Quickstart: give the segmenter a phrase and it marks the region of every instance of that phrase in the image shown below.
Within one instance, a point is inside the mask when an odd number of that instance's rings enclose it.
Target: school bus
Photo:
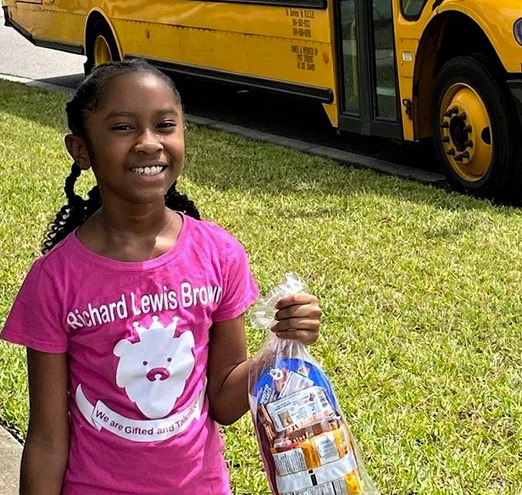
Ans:
[[[86,55],[86,74],[96,65],[112,60],[139,57],[172,74],[184,74],[259,89],[311,98],[323,106],[331,125],[343,131],[406,141],[432,139],[441,167],[450,183],[458,190],[502,201],[518,201],[522,196],[522,0],[284,0],[3,0],[5,22],[36,45]]]

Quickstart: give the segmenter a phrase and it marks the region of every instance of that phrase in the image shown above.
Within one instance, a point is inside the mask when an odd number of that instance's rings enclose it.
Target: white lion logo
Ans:
[[[133,323],[140,340],[134,343],[124,339],[119,341],[114,348],[113,353],[120,358],[117,369],[116,376],[117,385],[125,390],[128,396],[145,416],[152,419],[165,417],[173,408],[176,401],[183,391],[187,380],[193,371],[195,363],[193,352],[195,344],[193,333],[189,331],[184,332],[178,337],[174,337],[177,324],[179,318],[173,318],[173,323],[165,327],[158,321],[158,317],[154,316],[153,321],[149,329],[140,327],[138,323]]]

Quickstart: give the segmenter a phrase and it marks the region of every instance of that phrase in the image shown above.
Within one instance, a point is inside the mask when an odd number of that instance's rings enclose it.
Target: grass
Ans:
[[[521,209],[495,207],[485,202],[407,181],[341,166],[327,160],[189,125],[187,140],[187,166],[180,188],[195,200],[204,216],[223,225],[242,240],[249,252],[254,272],[263,293],[279,282],[285,270],[299,273],[321,300],[325,315],[320,341],[310,350],[330,377],[342,407],[367,461],[367,469],[385,495],[520,495],[522,488],[522,361],[521,324],[522,292]],[[63,106],[67,96],[0,80],[0,193],[4,210],[0,220],[0,326],[32,260],[37,255],[44,230],[55,210],[64,202],[60,192],[70,163],[63,147]],[[234,425],[223,430],[234,491],[238,495],[269,494],[248,415]],[[0,342],[0,418],[24,436],[28,419],[23,350]],[[257,349],[265,336],[248,328],[251,353]],[[84,178],[83,189],[91,185]]]

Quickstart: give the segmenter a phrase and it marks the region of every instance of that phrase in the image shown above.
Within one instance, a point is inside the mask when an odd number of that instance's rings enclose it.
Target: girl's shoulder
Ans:
[[[197,220],[191,217],[185,216],[184,219],[184,226],[187,234],[193,237],[197,236],[205,239],[209,241],[229,242],[235,244],[240,242],[236,237],[222,226],[212,221],[203,219]]]
[[[49,251],[36,259],[33,265],[42,268],[49,266],[59,266],[63,264],[65,260],[76,256],[77,250],[75,247],[76,236],[74,231],[69,234],[59,242]]]
[[[52,289],[57,286],[61,286],[63,282],[67,277],[69,272],[69,267],[77,265],[77,259],[76,250],[71,242],[73,233],[69,235],[57,244],[49,251],[34,260],[25,278],[20,292],[27,292],[29,287],[31,294],[33,290],[39,291],[39,297],[45,297],[52,293]]]

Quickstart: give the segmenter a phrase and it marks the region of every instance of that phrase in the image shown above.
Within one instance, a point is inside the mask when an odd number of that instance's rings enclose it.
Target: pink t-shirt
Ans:
[[[122,262],[100,256],[89,250],[72,234],[33,265],[16,299],[1,335],[3,339],[47,353],[68,353],[70,374],[71,445],[63,495],[102,495],[131,494],[162,495],[223,495],[231,493],[222,444],[216,423],[208,416],[208,400],[205,393],[209,336],[213,322],[231,319],[244,313],[259,295],[245,251],[238,241],[218,226],[184,216],[183,228],[175,246],[159,258],[142,262]]]

